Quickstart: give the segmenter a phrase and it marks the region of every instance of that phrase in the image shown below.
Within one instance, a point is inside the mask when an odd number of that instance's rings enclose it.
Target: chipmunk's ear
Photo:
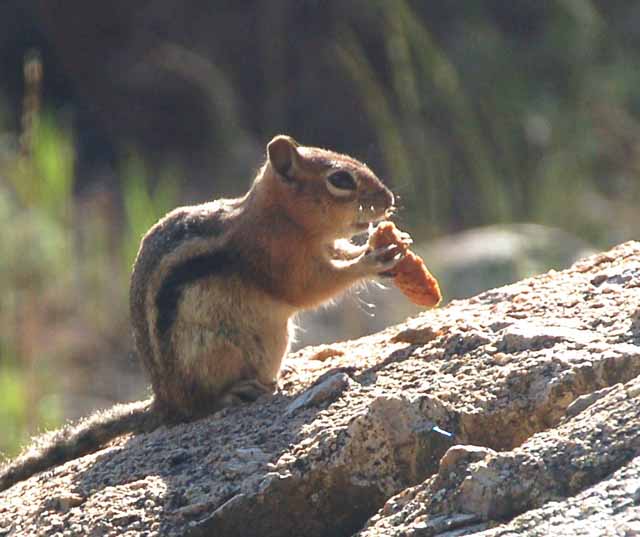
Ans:
[[[267,146],[267,151],[269,162],[276,172],[282,176],[286,180],[291,182],[294,178],[294,173],[300,156],[297,150],[299,144],[291,137],[284,135],[277,135],[271,140]]]

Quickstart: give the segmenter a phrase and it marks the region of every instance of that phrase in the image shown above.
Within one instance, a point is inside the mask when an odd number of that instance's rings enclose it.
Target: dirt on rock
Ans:
[[[118,439],[104,449],[21,482],[0,495],[0,535],[288,536],[393,535],[401,536],[625,535],[640,535],[640,345],[640,243],[632,242],[583,260],[564,272],[551,272],[428,312],[372,336],[317,349],[306,348],[287,359],[278,396],[224,411],[197,422]]]

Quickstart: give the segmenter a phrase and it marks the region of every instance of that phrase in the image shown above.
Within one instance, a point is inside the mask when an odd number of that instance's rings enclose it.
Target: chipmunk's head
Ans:
[[[277,135],[267,146],[268,159],[265,171],[265,179],[270,181],[269,190],[296,223],[302,226],[311,234],[317,234],[328,240],[349,236],[366,230],[369,224],[387,218],[394,209],[394,197],[391,192],[366,165],[348,156],[318,148],[301,146],[289,136]]]

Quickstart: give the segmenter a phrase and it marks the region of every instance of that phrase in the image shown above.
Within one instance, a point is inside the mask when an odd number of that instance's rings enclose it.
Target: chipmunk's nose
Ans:
[[[377,203],[377,206],[382,208],[383,210],[388,211],[394,207],[395,199],[393,194],[390,189],[383,185],[381,189],[377,191],[375,195]]]
[[[394,207],[395,203],[395,199],[393,194],[389,188],[385,187],[384,187],[386,192],[387,200],[387,207],[389,208]]]
[[[385,186],[381,184],[381,188],[376,189],[361,200],[361,205],[368,209],[371,213],[379,215],[386,215],[393,209],[394,203],[394,194]]]

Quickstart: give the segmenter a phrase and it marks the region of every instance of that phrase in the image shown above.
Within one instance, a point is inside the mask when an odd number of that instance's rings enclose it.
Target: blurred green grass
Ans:
[[[76,151],[72,130],[50,112],[34,119],[28,147],[20,151],[17,143],[12,151],[3,151],[0,161],[0,242],[3,252],[0,262],[0,391],[3,400],[0,409],[0,453],[13,456],[31,433],[58,425],[64,417],[60,395],[64,390],[63,382],[74,346],[87,347],[81,340],[91,336],[77,326],[78,334],[71,334],[75,318],[83,319],[98,332],[122,332],[122,325],[126,326],[128,278],[141,236],[158,218],[177,204],[178,184],[174,176],[161,178],[153,189],[149,186],[148,173],[141,159],[133,153],[123,159],[121,174],[124,198],[121,220],[115,219],[111,209],[102,210],[98,204],[82,210],[74,193]],[[117,337],[129,336],[127,329]]]
[[[335,45],[336,56],[362,98],[394,186],[403,196],[408,225],[423,237],[472,226],[527,220],[560,227],[603,247],[625,238],[640,222],[632,215],[640,199],[640,99],[637,49],[626,45],[622,32],[617,32],[613,5],[606,18],[591,0],[561,0],[538,7],[548,12],[538,37],[524,46],[520,38],[505,31],[493,17],[493,12],[481,3],[465,6],[451,35],[435,37],[436,22],[421,20],[417,2],[374,0],[367,14],[384,40],[383,52],[370,48],[370,36],[362,36],[357,21],[344,23]]]

